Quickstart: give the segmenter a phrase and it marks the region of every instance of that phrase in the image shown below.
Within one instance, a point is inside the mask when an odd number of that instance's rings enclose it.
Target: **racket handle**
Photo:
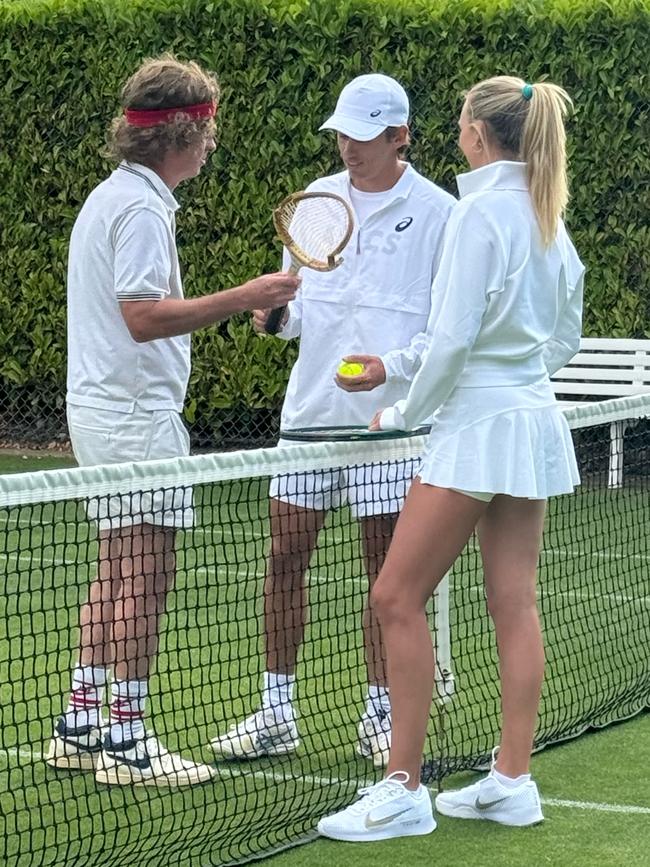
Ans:
[[[273,309],[267,318],[265,325],[265,332],[270,335],[276,335],[280,329],[281,323],[287,309],[287,305]],[[297,275],[301,267],[299,262],[292,257],[290,266],[287,273],[293,275]]]
[[[265,325],[265,332],[270,335],[276,335],[280,329],[281,323],[287,309],[286,305],[273,309],[268,316]]]

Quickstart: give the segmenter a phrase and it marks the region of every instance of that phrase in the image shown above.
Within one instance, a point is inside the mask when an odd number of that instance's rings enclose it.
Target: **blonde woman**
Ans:
[[[410,489],[387,556],[372,595],[384,637],[393,714],[393,740],[386,778],[366,791],[357,803],[319,823],[320,833],[338,839],[363,841],[431,832],[436,826],[428,792],[420,783],[420,770],[433,689],[434,659],[424,606],[475,530],[478,534],[489,612],[495,625],[500,667],[502,716],[501,740],[488,776],[462,790],[438,795],[435,807],[444,815],[522,826],[543,821],[539,793],[528,773],[544,668],[543,646],[536,602],[536,573],[547,497],[572,491],[579,479],[569,428],[557,406],[548,378],[579,349],[584,269],[560,219],[567,202],[564,117],[571,100],[561,88],[549,83],[529,84],[515,77],[499,76],[476,84],[467,94],[460,118],[460,146],[472,170],[457,177],[461,200],[449,219],[440,269],[434,282],[428,349],[406,399],[376,414],[370,429],[411,429],[434,411],[438,411],[417,478]]]

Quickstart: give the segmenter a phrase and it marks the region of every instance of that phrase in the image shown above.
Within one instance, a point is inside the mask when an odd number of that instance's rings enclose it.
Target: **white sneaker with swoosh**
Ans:
[[[473,784],[456,791],[440,793],[435,801],[437,811],[442,815],[458,818],[488,820],[511,826],[527,826],[543,822],[543,817],[537,785],[530,780],[515,788],[504,787],[490,772],[488,776]]]
[[[319,834],[333,839],[354,842],[369,842],[397,837],[428,834],[436,829],[429,792],[422,784],[414,792],[406,788],[409,777],[405,772],[398,771],[376,784],[359,790],[361,799],[340,812],[321,819],[317,826]]]
[[[95,776],[98,783],[110,785],[141,785],[172,788],[195,785],[211,781],[217,773],[215,768],[169,752],[153,735],[121,743],[113,743],[109,735],[105,735],[104,741]]]

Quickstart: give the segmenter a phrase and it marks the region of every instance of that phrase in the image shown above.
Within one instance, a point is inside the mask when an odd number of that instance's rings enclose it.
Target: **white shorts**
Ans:
[[[270,497],[303,508],[324,511],[348,504],[353,517],[360,518],[386,514],[395,514],[400,511],[412,480],[419,466],[419,459],[353,466],[332,470],[309,471],[276,476],[271,479],[269,493]],[[296,441],[282,440],[277,445],[295,445]]]
[[[497,495],[493,493],[483,492],[469,491],[456,488],[451,488],[451,490],[477,500],[488,503]]]
[[[179,414],[170,410],[149,411],[137,409],[131,414],[68,404],[67,418],[70,437],[75,457],[80,466],[85,466],[164,459],[189,455],[189,435]],[[101,530],[144,523],[167,527],[187,527],[193,524],[192,491],[190,487],[163,490],[153,490],[113,496],[104,496],[87,499],[87,515],[97,522]]]

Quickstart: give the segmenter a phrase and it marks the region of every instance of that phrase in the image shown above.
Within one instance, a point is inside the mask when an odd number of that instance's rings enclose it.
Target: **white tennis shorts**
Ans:
[[[411,482],[419,467],[419,459],[361,465],[331,470],[296,472],[275,476],[270,480],[269,497],[303,508],[324,511],[348,504],[352,515],[356,518],[398,513],[401,509]],[[283,446],[296,445],[296,441],[280,439],[278,444]]]
[[[170,410],[148,410],[137,409],[131,414],[68,404],[67,411],[68,428],[75,457],[80,466],[85,466],[164,459],[189,455],[190,442],[188,433],[179,414]],[[86,510],[89,518],[97,521],[100,529],[108,529],[144,523],[167,527],[187,527],[193,524],[192,487],[179,487],[164,490],[155,488],[156,482],[152,478],[152,489],[128,494],[88,498]]]

